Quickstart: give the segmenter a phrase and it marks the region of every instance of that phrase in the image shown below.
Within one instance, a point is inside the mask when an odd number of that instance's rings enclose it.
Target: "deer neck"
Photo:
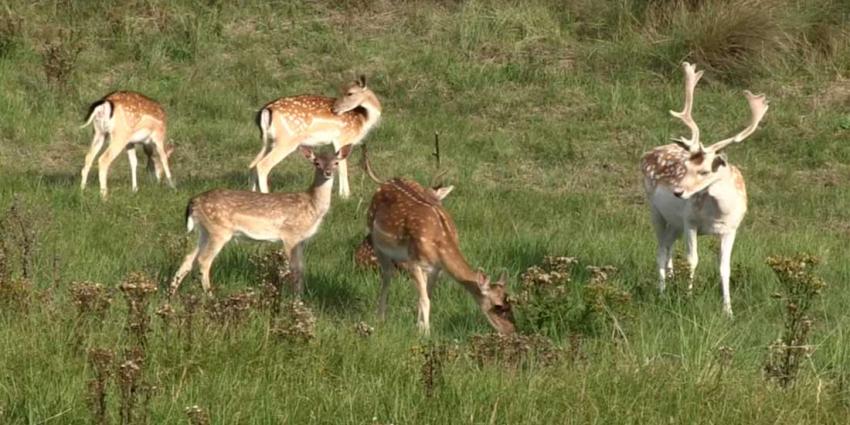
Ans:
[[[478,283],[478,273],[472,269],[458,248],[458,247],[451,243],[450,246],[446,246],[441,252],[441,262],[443,267],[450,276],[459,283],[479,301],[482,296]]]
[[[322,171],[316,170],[313,184],[308,190],[311,202],[314,208],[320,215],[324,215],[329,209],[331,200],[333,183],[333,177],[327,178]]]
[[[377,97],[373,94],[365,101],[359,105],[366,111],[366,119],[363,125],[363,128],[368,130],[376,124],[380,119],[382,110],[381,105]]]

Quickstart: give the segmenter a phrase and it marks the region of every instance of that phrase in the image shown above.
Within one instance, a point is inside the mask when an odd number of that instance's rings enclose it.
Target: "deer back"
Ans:
[[[112,104],[114,109],[113,114],[120,115],[125,122],[129,127],[134,129],[148,125],[165,125],[166,119],[165,111],[159,103],[150,98],[139,93],[128,91],[119,91],[107,95],[104,99]]]
[[[367,113],[364,108],[356,108],[338,115],[333,113],[334,98],[319,96],[302,95],[298,96],[281,98],[267,104],[264,108],[272,111],[272,126],[275,120],[282,120],[285,124],[287,132],[294,135],[308,133],[316,131],[338,131],[344,138],[358,135],[367,120]]]
[[[439,261],[441,251],[458,249],[458,236],[455,224],[449,215],[443,208],[438,198],[430,191],[413,181],[397,178],[386,182],[380,186],[373,197],[367,216],[367,222],[373,238],[383,246],[406,247],[412,260],[433,264]]]
[[[300,239],[305,235],[310,236],[316,231],[325,212],[315,209],[311,196],[307,193],[278,193],[266,194],[257,192],[216,189],[199,195],[191,200],[190,209],[193,218],[210,232],[222,231],[244,234],[250,238],[260,240],[277,240],[284,236]]]

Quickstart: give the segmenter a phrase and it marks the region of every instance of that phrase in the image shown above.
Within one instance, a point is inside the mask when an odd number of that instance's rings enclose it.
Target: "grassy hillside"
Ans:
[[[414,2],[88,1],[12,2],[0,7],[0,212],[4,212],[0,286],[0,423],[93,423],[98,369],[113,374],[103,379],[108,423],[121,423],[123,407],[133,412],[130,423],[205,423],[184,410],[197,404],[213,423],[329,423],[374,424],[451,423],[844,423],[850,412],[850,319],[847,315],[850,247],[850,5],[845,1],[754,0]],[[365,73],[385,108],[381,124],[367,138],[374,167],[384,176],[405,176],[426,182],[435,171],[432,138],[440,133],[443,169],[456,188],[445,203],[459,227],[462,248],[471,263],[492,273],[509,272],[513,294],[523,295],[520,275],[548,255],[576,257],[563,293],[533,292],[516,313],[522,332],[542,338],[522,341],[534,348],[515,364],[509,341],[494,339],[477,307],[459,286],[444,277],[432,301],[432,338],[421,339],[415,331],[415,294],[406,279],[396,279],[386,323],[375,318],[378,275],[355,267],[352,253],[364,234],[365,210],[375,185],[357,169],[351,170],[352,200],[334,199],[327,219],[307,250],[307,305],[316,320],[312,339],[289,338],[290,324],[310,321],[286,309],[279,315],[262,306],[264,259],[275,247],[247,242],[228,245],[212,268],[219,302],[194,306],[190,296],[201,294],[197,275],[183,283],[182,296],[169,300],[162,291],[194,238],[184,233],[183,212],[189,196],[216,187],[249,188],[248,164],[261,146],[253,115],[267,100],[302,93],[331,95],[358,73]],[[707,143],[738,132],[749,117],[742,89],[767,93],[772,105],[758,133],[727,152],[746,177],[751,202],[733,253],[732,292],[734,321],[721,316],[716,239],[701,237],[696,289],[689,296],[680,280],[662,297],[656,292],[655,242],[637,168],[641,153],[687,131],[666,112],[682,105],[680,62],[687,59],[707,70],[696,94],[695,116]],[[89,103],[116,89],[138,90],[161,102],[168,113],[176,191],[142,176],[139,193],[131,193],[126,158],[112,165],[109,201],[102,202],[91,177],[86,192],[79,191],[79,174],[92,132],[78,129]],[[799,375],[785,388],[763,374],[773,343],[783,334],[786,303],[772,296],[782,289],[766,258],[808,252],[822,261],[816,272],[828,285],[811,305],[810,355],[801,356]],[[295,154],[273,169],[272,190],[299,191],[310,183],[310,165]],[[118,285],[139,280],[139,271],[160,287],[143,316],[133,316]],[[129,372],[133,355],[124,349],[144,347],[138,377]],[[587,266],[615,266],[609,279],[598,278]],[[112,300],[100,311],[94,303],[102,294]],[[100,282],[106,293],[79,284]]]

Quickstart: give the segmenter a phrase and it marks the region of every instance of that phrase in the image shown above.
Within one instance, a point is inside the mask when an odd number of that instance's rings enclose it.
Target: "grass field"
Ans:
[[[122,423],[122,407],[135,413],[124,423],[205,423],[286,423],[405,424],[438,423],[701,423],[756,424],[845,423],[850,415],[850,291],[850,79],[850,6],[846,1],[800,2],[790,0],[692,1],[370,2],[74,1],[12,2],[0,7],[0,210],[6,214],[3,241],[8,272],[0,283],[0,424],[95,423],[92,348],[114,352],[105,389],[106,423]],[[471,263],[492,273],[509,272],[513,294],[521,293],[520,275],[548,255],[576,257],[567,292],[542,320],[538,302],[516,307],[521,332],[542,335],[561,355],[547,362],[545,343],[515,364],[496,348],[492,357],[476,349],[491,328],[464,290],[443,277],[432,302],[432,337],[421,339],[414,328],[416,297],[410,284],[399,278],[391,290],[388,321],[375,319],[378,275],[355,267],[352,254],[365,232],[365,211],[375,185],[352,165],[352,199],[334,197],[329,215],[307,249],[306,305],[315,314],[315,336],[309,341],[282,337],[278,328],[291,320],[258,307],[222,315],[203,305],[193,315],[183,296],[169,300],[163,290],[195,235],[186,235],[183,214],[189,196],[216,187],[249,188],[248,164],[261,146],[253,115],[267,100],[302,93],[332,95],[358,73],[365,73],[384,107],[382,122],[367,138],[373,165],[383,176],[406,176],[426,183],[434,172],[433,137],[439,132],[446,180],[457,188],[444,203],[458,224],[462,248]],[[727,152],[746,177],[751,202],[733,253],[732,294],[734,321],[721,315],[716,239],[701,238],[696,288],[690,296],[677,281],[664,296],[656,292],[655,241],[637,167],[641,153],[687,131],[666,112],[681,107],[681,68],[683,59],[708,70],[696,93],[695,117],[707,143],[736,133],[749,118],[742,89],[766,93],[772,105],[758,133]],[[143,176],[138,194],[131,192],[126,158],[112,164],[109,201],[100,200],[95,178],[84,193],[79,190],[79,175],[92,131],[78,129],[89,103],[116,89],[138,90],[161,102],[168,113],[176,191]],[[822,260],[816,272],[828,285],[812,304],[811,356],[805,356],[791,385],[782,387],[763,375],[771,344],[783,334],[786,304],[773,296],[781,287],[766,258],[807,252]],[[144,359],[134,384],[119,385],[125,349],[138,346],[138,335],[127,329],[129,310],[118,287],[133,272],[142,272],[161,288],[150,297]],[[230,244],[214,264],[212,279],[220,300],[260,288],[261,272],[256,260],[276,247],[250,242]],[[310,164],[293,154],[272,171],[271,190],[303,190],[311,179]],[[98,282],[112,299],[102,316],[74,304],[70,288],[79,282]],[[605,297],[602,314],[587,303],[591,265],[617,268],[604,287],[627,297]],[[201,294],[197,275],[183,283],[183,294]],[[167,322],[153,312],[172,305],[178,318]],[[375,329],[366,338],[354,330],[361,321]],[[205,413],[191,419],[184,409],[196,404]]]

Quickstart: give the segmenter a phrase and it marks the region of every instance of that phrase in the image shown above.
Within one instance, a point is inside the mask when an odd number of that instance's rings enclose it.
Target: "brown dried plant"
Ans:
[[[63,28],[59,28],[44,41],[42,42],[40,50],[43,68],[48,83],[62,89],[67,89],[78,57],[83,49],[83,45],[79,31]]]
[[[826,286],[826,282],[815,274],[814,270],[820,263],[820,258],[804,253],[792,257],[774,256],[768,258],[767,263],[774,272],[780,283],[780,291],[773,295],[785,303],[784,329],[781,337],[770,345],[770,352],[764,370],[766,377],[776,381],[783,388],[791,386],[796,379],[802,362],[810,357],[815,348],[808,342],[814,320],[810,316],[813,305],[817,297]]]
[[[145,350],[140,346],[136,346],[124,351],[123,360],[118,366],[116,375],[120,399],[120,415],[122,424],[130,424],[134,423],[137,414],[136,410],[139,399],[142,394],[144,387],[142,380],[144,364],[145,364]]]
[[[315,336],[315,327],[316,319],[311,310],[301,300],[295,300],[287,304],[280,317],[274,320],[271,328],[271,332],[280,339],[289,343],[298,343],[305,344],[311,341]]]
[[[209,415],[206,411],[197,405],[189,406],[185,410],[190,425],[209,425],[211,422]]]
[[[197,295],[191,294],[185,294],[181,296],[182,311],[179,316],[180,324],[180,329],[179,333],[184,342],[184,350],[188,352],[191,350],[194,344],[194,335],[195,323],[198,310],[201,304],[201,299]]]
[[[206,309],[208,317],[214,322],[228,328],[243,322],[248,316],[253,309],[259,305],[260,301],[259,295],[251,290],[244,292],[232,294],[224,298],[213,300],[207,304]]]
[[[146,344],[150,323],[150,318],[148,314],[148,307],[150,300],[150,295],[157,291],[157,287],[151,278],[140,272],[131,272],[119,287],[124,295],[128,308],[126,329],[129,335],[136,340],[134,341],[143,346]]]
[[[113,371],[113,366],[115,354],[112,350],[100,348],[93,348],[88,351],[88,361],[90,366],[94,373],[94,378],[88,382],[88,387],[89,391],[87,400],[94,418],[94,423],[104,425],[108,423],[107,400],[107,395],[108,383]]]
[[[0,258],[0,279],[7,280],[15,277],[19,277],[30,282],[35,277],[33,268],[38,249],[39,229],[47,226],[49,218],[44,215],[34,212],[32,208],[24,204],[17,194],[9,207],[0,219]],[[16,263],[19,272],[15,273],[14,267]],[[39,217],[38,221],[35,217]]]
[[[367,338],[371,336],[374,332],[374,328],[367,323],[363,321],[354,324],[354,333],[363,338]]]
[[[260,306],[270,310],[273,316],[277,316],[280,312],[283,293],[283,287],[293,285],[293,277],[286,254],[281,250],[267,250],[260,254],[253,256],[250,260],[257,270],[259,274],[259,278],[262,288],[262,293]]]
[[[544,366],[548,366],[557,363],[563,356],[563,349],[553,344],[551,340],[541,335],[522,335],[518,334],[504,335],[494,333],[483,335],[473,335],[469,341],[469,355],[482,366],[489,364],[496,364],[513,368],[518,368],[523,365],[531,363]]]
[[[105,316],[111,304],[112,300],[111,294],[107,290],[102,284],[87,281],[83,282],[75,282],[70,285],[70,289],[72,301],[77,309],[77,314],[78,318],[91,317],[102,320]]]

